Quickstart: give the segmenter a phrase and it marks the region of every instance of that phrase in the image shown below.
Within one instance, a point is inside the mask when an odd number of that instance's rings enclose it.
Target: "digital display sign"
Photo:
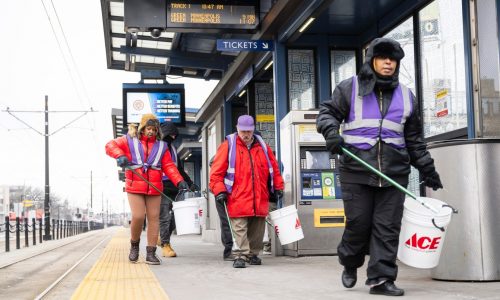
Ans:
[[[149,113],[153,114],[159,119],[160,123],[170,121],[181,127],[185,125],[185,98],[184,85],[180,84],[170,85],[133,84],[123,84],[123,91],[124,126],[129,123],[139,123],[143,114]]]
[[[167,1],[167,29],[197,28],[218,29],[256,29],[259,24],[259,14],[258,7],[255,1],[189,1],[182,0],[178,1]]]

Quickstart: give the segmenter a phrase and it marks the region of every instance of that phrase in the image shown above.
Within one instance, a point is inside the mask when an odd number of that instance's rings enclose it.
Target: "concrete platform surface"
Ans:
[[[179,257],[163,259],[162,265],[150,267],[171,300],[192,299],[215,299],[219,300],[258,299],[282,299],[286,300],[301,299],[382,299],[387,296],[372,295],[368,294],[369,288],[363,284],[366,279],[365,266],[359,269],[357,286],[349,290],[342,286],[340,279],[342,269],[335,256],[293,257],[277,257],[262,255],[263,262],[262,266],[248,266],[244,269],[234,269],[231,262],[222,261],[222,246],[201,241],[201,236],[172,236],[172,245]],[[398,286],[405,289],[404,299],[454,299],[500,299],[500,282],[450,282],[431,280],[430,271],[412,268],[399,263]],[[162,253],[159,247],[158,254]]]

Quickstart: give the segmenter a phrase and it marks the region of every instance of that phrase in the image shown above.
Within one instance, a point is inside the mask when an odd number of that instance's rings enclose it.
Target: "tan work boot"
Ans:
[[[165,257],[176,257],[176,253],[172,248],[170,244],[171,243],[166,243],[168,244],[164,244],[162,248],[162,255]]]
[[[157,246],[162,247],[162,244],[161,237],[162,236],[158,235]]]

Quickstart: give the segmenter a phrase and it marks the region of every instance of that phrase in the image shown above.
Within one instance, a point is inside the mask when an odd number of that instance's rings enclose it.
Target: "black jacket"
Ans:
[[[178,194],[179,190],[173,183],[172,181],[168,180],[163,180],[163,191],[166,195],[170,197],[174,197]],[[193,183],[193,182],[182,166],[181,162],[179,158],[177,158],[177,168],[179,172],[182,176],[183,178],[188,184],[190,187]],[[166,151],[170,151],[170,145],[169,143],[169,149]]]
[[[362,150],[346,145],[345,147],[369,164],[405,187],[408,183],[408,178],[411,164],[424,174],[429,174],[435,171],[434,163],[422,138],[422,125],[418,105],[415,97],[412,93],[413,108],[410,117],[406,120],[404,133],[406,148],[402,149],[395,148],[385,143],[380,140],[375,146],[368,150]],[[335,89],[331,100],[320,104],[320,110],[317,120],[317,130],[326,138],[330,135],[334,135],[339,133],[340,124],[348,117],[351,103],[352,85],[352,78],[341,82]],[[364,184],[375,186],[389,186],[390,184],[348,156],[340,155],[340,182]],[[373,52],[369,52],[366,57],[367,61],[358,76],[360,94],[365,95],[373,90],[378,99],[382,99],[382,114],[384,117],[391,102],[394,85],[384,89],[378,87],[373,76],[370,72],[371,56]]]

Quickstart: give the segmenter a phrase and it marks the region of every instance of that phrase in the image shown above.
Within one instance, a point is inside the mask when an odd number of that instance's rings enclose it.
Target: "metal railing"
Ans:
[[[35,246],[37,242],[37,230],[38,232],[38,240],[40,244],[47,238],[42,236],[45,228],[45,224],[43,224],[43,219],[38,219],[32,218],[30,223],[28,218],[23,219],[16,217],[15,223],[11,222],[8,216],[5,217],[5,223],[0,224],[0,234],[5,232],[5,251],[10,252],[10,244],[11,234],[15,234],[15,239],[16,249],[21,249],[21,235],[24,235],[24,247],[30,247],[30,232],[31,236],[32,246]],[[82,221],[60,220],[52,219],[50,226],[53,235],[48,239],[53,240],[60,239],[72,236],[94,230],[103,229],[105,224],[92,221]]]

